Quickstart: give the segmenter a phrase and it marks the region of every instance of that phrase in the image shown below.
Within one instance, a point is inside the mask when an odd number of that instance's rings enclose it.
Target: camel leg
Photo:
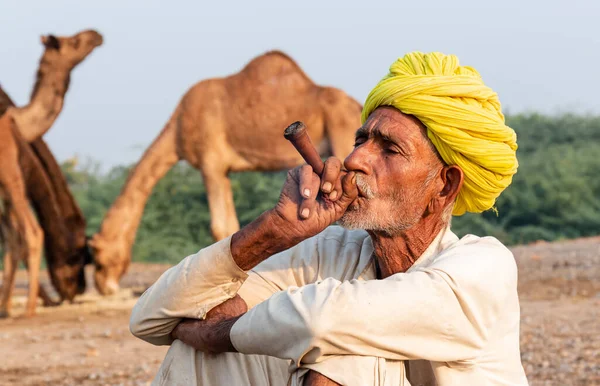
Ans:
[[[40,285],[39,281],[39,277],[41,262],[41,255],[43,243],[43,235],[42,231],[31,212],[27,212],[29,216],[25,230],[28,249],[27,258],[27,262],[29,274],[29,287],[28,298],[25,315],[28,317],[33,316],[35,312]]]
[[[26,260],[29,268],[29,290],[25,316],[32,316],[35,312],[39,286],[39,274],[43,241],[43,234],[35,217],[29,208],[23,175],[19,166],[16,162],[12,167],[7,167],[3,171],[4,182],[2,186],[6,212],[2,222],[4,233],[7,233],[7,242],[12,262],[10,269],[6,269],[2,295],[2,310],[9,312],[5,309],[10,307],[10,299],[14,285],[17,263],[20,259]]]
[[[0,306],[0,318],[7,317],[10,315],[12,304],[12,297],[11,295],[14,290],[16,272],[18,268],[18,261],[14,261],[10,253],[5,253],[3,260],[4,260],[4,275],[2,288],[1,292],[2,296],[2,302]],[[60,303],[52,299],[48,294],[43,286],[39,283],[38,293],[40,298],[41,298],[45,307],[58,306]],[[28,268],[28,264],[26,264],[26,268]]]
[[[45,307],[52,307],[57,306],[61,304],[61,302],[58,302],[52,299],[41,283],[39,283],[38,294],[43,303],[44,308]],[[27,261],[27,260],[24,261],[26,269],[29,271],[29,265]]]
[[[225,173],[221,173],[217,171],[207,170],[202,169],[203,178],[207,193],[207,196],[211,219],[211,231],[214,239],[217,241],[225,238],[239,230],[239,222],[235,210],[230,180]]]
[[[2,288],[1,292],[0,313],[0,318],[4,318],[10,316],[12,302],[11,301],[11,295],[13,291],[15,282],[15,278],[18,262],[13,260],[14,255],[7,251],[4,255],[4,266]]]
[[[227,186],[228,191],[224,195],[227,212],[226,215],[226,223],[227,235],[230,235],[236,232],[240,229],[240,226],[235,207],[234,199],[229,178],[227,178],[228,185]]]

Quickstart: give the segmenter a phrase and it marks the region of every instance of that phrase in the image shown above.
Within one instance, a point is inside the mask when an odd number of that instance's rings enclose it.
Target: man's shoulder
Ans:
[[[495,281],[501,281],[510,286],[516,286],[517,276],[517,266],[513,253],[499,240],[492,236],[479,236],[472,234],[467,234],[442,251],[435,260],[432,266],[436,267],[450,274],[454,277],[460,277],[466,280],[474,280],[481,282],[488,280]]]
[[[487,251],[491,253],[506,255],[511,255],[512,257],[512,252],[499,240],[495,237],[491,236],[480,236],[473,234],[466,234],[453,244],[453,247],[458,248],[463,248],[471,250],[480,249]]]

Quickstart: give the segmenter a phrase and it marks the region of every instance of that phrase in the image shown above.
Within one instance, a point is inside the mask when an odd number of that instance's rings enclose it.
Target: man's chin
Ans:
[[[397,218],[390,217],[391,212],[386,212],[384,213],[378,212],[368,206],[367,202],[363,202],[354,208],[349,208],[338,221],[339,225],[347,229],[352,230],[362,229],[367,231],[380,232],[390,235],[397,235],[412,227],[417,221],[411,222],[399,222]]]

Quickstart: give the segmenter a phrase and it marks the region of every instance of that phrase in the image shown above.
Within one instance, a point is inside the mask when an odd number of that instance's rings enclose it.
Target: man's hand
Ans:
[[[308,164],[289,171],[278,202],[274,208],[264,213],[257,219],[231,236],[231,254],[234,260],[241,269],[248,270],[274,254],[290,248],[304,240],[319,233],[339,219],[350,205],[358,196],[355,173],[341,171],[342,164],[339,159],[332,157],[326,161],[321,179]]]
[[[311,166],[305,165],[295,168],[289,172],[278,202],[273,211],[281,220],[280,225],[282,232],[289,237],[292,243],[296,243],[319,233],[339,219],[358,195],[354,172],[349,173],[341,171],[342,165],[341,161],[333,156],[326,160],[322,178],[314,173]]]
[[[243,299],[237,294],[235,297],[226,301],[208,312],[204,320],[192,319],[185,319],[177,325],[171,334],[174,339],[177,339],[199,351],[208,353],[237,352],[230,341],[230,331],[233,325],[247,310],[247,306]]]

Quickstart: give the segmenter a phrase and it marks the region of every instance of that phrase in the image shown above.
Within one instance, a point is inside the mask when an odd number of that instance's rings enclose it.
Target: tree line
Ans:
[[[517,131],[519,148],[517,152],[520,166],[512,184],[497,201],[497,213],[490,211],[480,214],[467,214],[453,219],[453,230],[460,236],[469,233],[480,235],[492,235],[509,245],[544,240],[549,241],[600,234],[600,180],[597,176],[600,168],[600,116],[565,114],[554,116],[528,113],[507,116],[507,124]],[[174,263],[212,242],[209,226],[210,220],[205,189],[199,172],[186,164],[180,162],[157,184],[146,206],[133,251],[133,261]],[[88,221],[88,232],[92,234],[98,230],[103,217],[119,193],[133,165],[113,167],[108,173],[100,173],[98,163],[89,160],[83,165],[72,160],[61,163],[72,190]],[[231,178],[237,212],[242,227],[275,204],[286,175],[285,171],[275,172],[249,172],[232,174]]]

